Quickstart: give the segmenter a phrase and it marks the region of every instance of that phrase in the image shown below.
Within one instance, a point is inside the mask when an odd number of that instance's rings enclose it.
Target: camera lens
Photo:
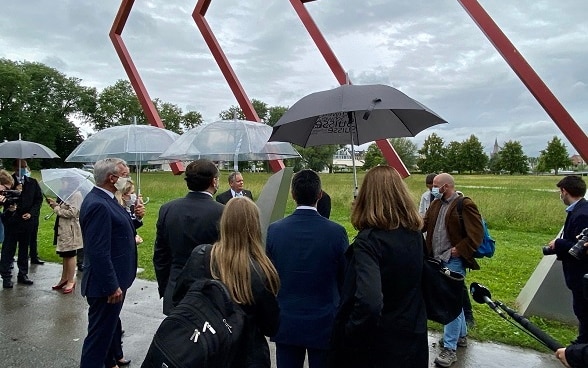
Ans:
[[[542,246],[542,251],[544,256],[551,255],[552,255],[556,254],[555,249],[553,249],[548,246],[544,246],[543,248]]]

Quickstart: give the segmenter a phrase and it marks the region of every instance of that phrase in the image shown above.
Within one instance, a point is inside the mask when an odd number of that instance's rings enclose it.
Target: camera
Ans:
[[[1,189],[0,194],[1,195],[5,197],[4,203],[2,204],[6,205],[10,205],[15,204],[19,201],[21,195],[21,191],[17,190],[2,190]]]
[[[577,237],[578,241],[572,247],[568,252],[568,253],[574,257],[579,260],[582,259],[583,255],[585,251],[586,250],[585,245],[588,240],[588,228],[585,228]]]
[[[556,253],[555,249],[550,248],[548,245],[542,247],[542,251],[544,256],[552,255],[556,254]]]

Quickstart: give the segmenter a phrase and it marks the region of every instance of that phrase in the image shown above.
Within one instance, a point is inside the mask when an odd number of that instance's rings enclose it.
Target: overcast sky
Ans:
[[[554,135],[563,138],[571,155],[576,151],[463,9],[457,0],[319,0],[306,5],[354,84],[386,84],[396,87],[441,115],[449,124],[427,129],[413,139],[419,147],[427,136],[435,131],[447,142],[464,140],[474,133],[489,153],[496,138],[500,145],[509,140],[520,140],[527,155],[536,157]],[[273,105],[289,106],[306,94],[335,87],[338,83],[287,0],[214,0],[208,10],[207,19],[224,49],[248,96]],[[136,0],[123,34],[124,39],[151,97],[176,104],[186,111],[198,110],[209,123],[218,119],[218,113],[237,103],[190,15],[197,1],[159,0]],[[70,76],[81,78],[84,84],[101,89],[127,77],[108,37],[108,33],[120,4],[114,0],[87,1],[73,0],[23,0],[3,2],[0,14],[0,58],[43,62]],[[588,130],[588,2],[584,0],[481,0],[481,4],[514,44],[584,131]]]

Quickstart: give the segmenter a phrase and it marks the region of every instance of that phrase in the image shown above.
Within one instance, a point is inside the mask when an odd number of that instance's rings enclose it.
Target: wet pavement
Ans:
[[[87,326],[87,305],[77,288],[73,294],[65,295],[50,289],[57,282],[61,273],[61,265],[47,263],[43,266],[31,266],[29,277],[36,282],[31,287],[15,284],[13,289],[0,289],[0,366],[20,368],[55,367],[78,367],[81,349]],[[123,337],[125,357],[132,360],[130,367],[140,367],[153,335],[163,317],[161,310],[161,302],[158,297],[156,283],[137,279],[131,289],[129,289],[121,317],[125,333]],[[563,366],[550,354],[500,344],[482,343],[470,340],[467,348],[458,348],[459,361],[451,366],[457,368],[492,367],[558,368]],[[438,334],[432,332],[429,336],[431,368],[438,351]]]

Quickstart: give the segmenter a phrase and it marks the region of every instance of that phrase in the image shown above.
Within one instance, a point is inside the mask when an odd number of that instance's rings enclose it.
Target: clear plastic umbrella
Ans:
[[[64,202],[79,209],[84,198],[90,192],[94,186],[94,178],[92,173],[76,168],[64,168],[60,169],[41,169],[41,175],[42,179],[40,185],[45,195],[53,197],[59,198]]]
[[[234,170],[238,170],[238,161],[263,160],[269,160],[300,157],[299,153],[287,142],[267,142],[273,130],[270,126],[256,122],[236,119],[234,120],[222,120],[196,127],[187,131],[159,157],[163,159],[174,160],[190,160],[205,158],[215,161],[234,161]]]
[[[102,159],[112,157],[117,157],[137,166],[137,186],[138,194],[140,194],[140,179],[141,165],[146,163],[160,160],[159,156],[180,136],[178,134],[168,130],[149,125],[133,125],[124,125],[107,128],[97,132],[89,137],[77,147],[72,152],[65,160],[67,162],[95,162]]]

